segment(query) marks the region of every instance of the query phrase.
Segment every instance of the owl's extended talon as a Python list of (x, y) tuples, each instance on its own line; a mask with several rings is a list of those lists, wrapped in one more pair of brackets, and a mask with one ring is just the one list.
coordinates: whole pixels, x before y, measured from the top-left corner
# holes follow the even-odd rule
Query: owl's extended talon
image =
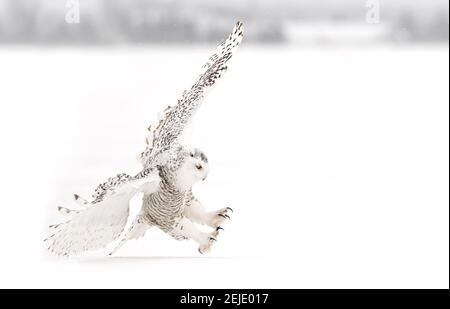
[(223, 230), (225, 230), (220, 226), (219, 225), (216, 229), (216, 231)]
[(208, 236), (207, 240), (201, 245), (200, 246), (198, 249), (201, 254), (209, 253), (214, 243), (217, 241), (215, 237), (212, 237), (217, 235), (211, 235), (213, 236)]
[(226, 210), (229, 210), (234, 213), (233, 209), (230, 207), (226, 207)]
[(230, 217), (226, 214), (220, 214), (218, 215), (224, 218), (230, 219)]

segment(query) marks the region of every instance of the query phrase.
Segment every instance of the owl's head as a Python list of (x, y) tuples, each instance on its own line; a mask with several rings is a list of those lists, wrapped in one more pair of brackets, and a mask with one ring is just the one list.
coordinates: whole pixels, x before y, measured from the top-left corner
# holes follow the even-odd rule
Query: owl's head
[(177, 187), (181, 190), (186, 190), (192, 187), (193, 184), (201, 180), (205, 180), (208, 175), (209, 169), (208, 160), (206, 156), (203, 152), (198, 149), (183, 148), (179, 150), (178, 157), (178, 165), (175, 172), (175, 183)]

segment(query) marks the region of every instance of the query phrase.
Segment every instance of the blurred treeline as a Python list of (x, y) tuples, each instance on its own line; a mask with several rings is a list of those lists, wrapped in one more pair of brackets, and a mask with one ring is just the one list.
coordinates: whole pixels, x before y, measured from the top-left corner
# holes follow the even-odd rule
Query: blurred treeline
[[(179, 44), (217, 41), (227, 32), (236, 20), (241, 19), (246, 22), (247, 41), (261, 43), (288, 43), (293, 41), (287, 29), (293, 25), (300, 28), (302, 22), (313, 23), (327, 22), (331, 26), (344, 22), (354, 22), (356, 28), (358, 24), (366, 26), (365, 19), (366, 9), (364, 1), (300, 1), (286, 0), (282, 1), (256, 0), (244, 1), (172, 0), (78, 0), (80, 7), (80, 23), (71, 24), (66, 22), (66, 15), (72, 0), (0, 0), (0, 43), (21, 44), (104, 44), (175, 43)], [(449, 28), (448, 2), (442, 6), (442, 1), (430, 1), (424, 10), (425, 2), (416, 0), (411, 2), (421, 5), (409, 5), (404, 1), (402, 5), (381, 7), (381, 22), (387, 32), (383, 36), (386, 40), (408, 42), (448, 42)]]

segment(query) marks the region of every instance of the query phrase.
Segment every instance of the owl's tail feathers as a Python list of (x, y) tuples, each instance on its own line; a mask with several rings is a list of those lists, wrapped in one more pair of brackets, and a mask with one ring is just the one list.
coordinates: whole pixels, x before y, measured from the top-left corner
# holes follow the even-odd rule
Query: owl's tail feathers
[(71, 211), (60, 206), (60, 212), (64, 213), (68, 211), (71, 216), (70, 220), (62, 223), (50, 226), (52, 234), (43, 241), (48, 245), (48, 249), (53, 253), (60, 256), (67, 256), (74, 255), (89, 250), (99, 249), (104, 247), (114, 240), (119, 237), (126, 224), (129, 211), (128, 203), (130, 197), (126, 195), (119, 195), (104, 201), (93, 204), (89, 207), (79, 211)]

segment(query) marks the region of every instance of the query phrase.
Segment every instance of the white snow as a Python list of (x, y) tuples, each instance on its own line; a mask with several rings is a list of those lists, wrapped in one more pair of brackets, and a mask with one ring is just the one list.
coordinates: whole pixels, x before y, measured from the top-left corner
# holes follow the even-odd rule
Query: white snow
[(189, 140), (209, 156), (211, 170), (208, 179), (194, 190), (207, 209), (231, 206), (235, 212), (210, 256), (199, 256), (194, 242), (177, 242), (156, 229), (149, 231), (145, 238), (126, 244), (116, 258), (105, 257), (106, 251), (71, 259), (56, 259), (47, 254), (42, 243), (47, 224), (57, 222), (56, 205), (74, 206), (71, 200), (72, 192), (87, 198), (99, 182), (120, 172), (134, 173), (140, 169), (135, 155), (145, 147), (146, 128), (168, 104), (174, 104), (183, 90), (191, 84), (213, 47), (95, 48), (78, 49), (54, 48), (0, 48), (0, 83), (2, 160), (0, 164), (2, 195), (0, 275), (0, 287), (58, 287), (247, 288), (448, 288), (449, 250), (448, 166), (449, 162), (448, 46), (395, 47), (391, 46), (288, 48), (244, 46), (233, 59), (225, 78), (208, 96), (194, 120)]

